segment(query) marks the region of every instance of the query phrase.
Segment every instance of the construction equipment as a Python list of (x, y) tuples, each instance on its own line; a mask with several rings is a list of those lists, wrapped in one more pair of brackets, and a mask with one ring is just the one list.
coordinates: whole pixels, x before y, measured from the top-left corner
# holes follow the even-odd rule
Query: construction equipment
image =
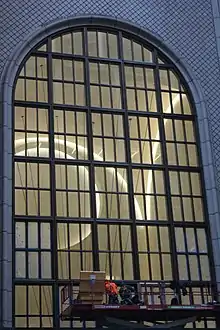
[[(173, 283), (162, 281), (158, 282), (136, 281), (122, 281), (121, 285), (131, 285), (135, 288), (136, 294), (142, 303), (128, 305), (119, 303), (112, 305), (108, 305), (108, 298), (105, 292), (105, 272), (81, 272), (80, 276), (80, 280), (78, 284), (74, 281), (66, 285), (61, 291), (61, 313), (60, 315), (62, 320), (68, 320), (95, 321), (100, 329), (104, 326), (110, 329), (114, 327), (118, 329), (146, 329), (144, 322), (153, 323), (152, 328), (183, 328), (187, 323), (202, 320), (205, 318), (212, 320), (217, 319), (220, 312), (220, 304), (214, 301), (212, 290), (209, 286), (203, 288), (206, 301), (200, 304), (193, 303), (198, 299), (199, 291), (197, 292), (188, 289), (186, 284), (179, 286), (184, 289), (180, 292), (184, 296), (188, 293), (189, 304), (185, 304), (181, 303), (181, 298), (177, 294)], [(176, 304), (171, 304), (172, 300), (174, 296), (179, 298)], [(120, 281), (117, 284), (120, 289)]]

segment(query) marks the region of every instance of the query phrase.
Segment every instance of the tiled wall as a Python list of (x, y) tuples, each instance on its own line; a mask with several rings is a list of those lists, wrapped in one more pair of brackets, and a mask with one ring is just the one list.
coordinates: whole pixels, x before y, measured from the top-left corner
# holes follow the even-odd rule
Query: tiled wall
[[(219, 0), (76, 0), (65, 0), (61, 1), (55, 0), (0, 0), (0, 76), (16, 48), (23, 44), (36, 29), (44, 28), (57, 20), (82, 15), (91, 15), (110, 16), (118, 20), (123, 19), (150, 31), (155, 35), (160, 37), (166, 45), (170, 47), (187, 66), (192, 73), (193, 81), (188, 81), (190, 85), (196, 85), (200, 92), (196, 100), (197, 104), (201, 143), (208, 204), (217, 273), (220, 280), (220, 225), (218, 199), (220, 188), (220, 69), (219, 61), (220, 51), (220, 11)], [(0, 201), (1, 205), (0, 228), (2, 235), (0, 242), (0, 257), (3, 265), (0, 269), (0, 279), (2, 278), (1, 288), (2, 292), (1, 298), (5, 301), (0, 305), (5, 307), (1, 316), (5, 323), (9, 327), (11, 318), (11, 285), (10, 276), (6, 276), (11, 270), (10, 238), (12, 233), (10, 223), (12, 197), (10, 188), (11, 180), (11, 172), (10, 168), (11, 152), (9, 147), (11, 143), (11, 105), (11, 84), (0, 78), (0, 83), (5, 85), (4, 91), (6, 94), (0, 100), (5, 101), (0, 106), (0, 128), (0, 152), (3, 156), (3, 162), (0, 161)]]

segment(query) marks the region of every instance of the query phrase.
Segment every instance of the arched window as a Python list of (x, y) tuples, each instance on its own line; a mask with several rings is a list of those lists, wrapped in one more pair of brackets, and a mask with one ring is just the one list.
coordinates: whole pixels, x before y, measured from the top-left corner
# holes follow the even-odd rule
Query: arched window
[(83, 27), (50, 37), (30, 53), (23, 63), (17, 78), (14, 96), (14, 240), (15, 325), (23, 327), (53, 326), (53, 311), (59, 309), (57, 285), (67, 280), (79, 278), (80, 270), (104, 270), (109, 278), (115, 279), (170, 280), (174, 279), (189, 280), (193, 283), (210, 280), (208, 256), (206, 241), (206, 227), (203, 191), (201, 181), (201, 170), (195, 126), (196, 118), (184, 80), (173, 64), (151, 45), (122, 31)]

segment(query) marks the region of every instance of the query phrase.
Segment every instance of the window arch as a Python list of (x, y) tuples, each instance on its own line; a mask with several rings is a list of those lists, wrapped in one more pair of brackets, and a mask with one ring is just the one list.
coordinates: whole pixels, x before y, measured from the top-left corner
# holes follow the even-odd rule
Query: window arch
[[(108, 277), (115, 279), (169, 280), (173, 279), (190, 280), (195, 283), (210, 280), (203, 190), (201, 182), (201, 169), (195, 125), (196, 118), (187, 87), (181, 75), (172, 63), (152, 45), (122, 31), (97, 27), (84, 27), (66, 31), (50, 37), (32, 51), (24, 61), (17, 78), (14, 96), (14, 214), (15, 242), (15, 294), (18, 299), (27, 300), (30, 306), (15, 304), (16, 324), (24, 326), (51, 326), (54, 306), (59, 303), (54, 298), (54, 283), (79, 278), (79, 270), (105, 269)], [(40, 301), (44, 301), (43, 308), (39, 308)], [(30, 316), (31, 308), (35, 317)]]

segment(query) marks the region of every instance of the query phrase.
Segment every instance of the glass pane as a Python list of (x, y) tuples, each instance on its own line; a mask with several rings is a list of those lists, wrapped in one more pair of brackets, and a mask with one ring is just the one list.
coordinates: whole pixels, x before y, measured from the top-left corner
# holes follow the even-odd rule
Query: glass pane
[(199, 249), (199, 252), (202, 253), (207, 252), (206, 236), (205, 230), (203, 229), (197, 229), (197, 237)]
[(172, 279), (173, 275), (172, 274), (171, 259), (170, 255), (166, 254), (164, 254), (162, 255), (163, 267), (163, 276), (164, 280), (168, 280)]
[(147, 87), (149, 89), (155, 89), (155, 85), (154, 70), (152, 69), (146, 68), (145, 71), (145, 75)]
[(26, 276), (26, 256), (25, 252), (16, 252), (15, 259), (15, 271), (16, 275), (14, 275), (18, 278), (25, 278)]
[(99, 225), (98, 228), (98, 232), (99, 246), (99, 250), (106, 250), (110, 249), (108, 247), (108, 241), (107, 226), (105, 225)]
[(150, 279), (149, 270), (150, 266), (149, 268), (148, 256), (145, 254), (139, 254), (139, 261), (140, 271), (140, 275), (142, 280), (148, 280)]
[(150, 256), (151, 262), (151, 268), (152, 276), (152, 280), (160, 280), (161, 278), (161, 270), (159, 256), (158, 254), (151, 254), (151, 258)]
[(72, 34), (73, 38), (73, 54), (77, 55), (81, 55), (83, 54), (82, 37), (82, 33), (80, 32), (76, 32)]
[(132, 45), (131, 40), (124, 38), (123, 39), (123, 51), (124, 59), (127, 60), (132, 60), (133, 56), (132, 55)]
[(178, 120), (174, 120), (175, 130), (176, 140), (179, 141), (184, 141), (185, 139), (184, 134), (184, 130), (183, 121)]
[(98, 32), (97, 36), (98, 38), (98, 54), (99, 52), (98, 56), (101, 57), (107, 58), (108, 57), (108, 53), (107, 38), (107, 34), (103, 32)]
[(134, 275), (133, 274), (133, 266), (132, 255), (127, 253), (125, 254), (123, 254), (123, 261), (124, 275), (124, 279), (127, 280), (132, 280)]
[(173, 217), (174, 221), (183, 221), (183, 218), (181, 204), (181, 199), (177, 197), (172, 197), (172, 205)]
[(177, 251), (180, 252), (185, 252), (186, 249), (185, 246), (184, 233), (182, 228), (175, 228), (175, 233), (176, 243)]
[(170, 252), (170, 239), (168, 229), (167, 227), (161, 227), (159, 228), (160, 234), (160, 241), (161, 251), (164, 252)]
[(61, 37), (58, 37), (52, 40), (52, 51), (55, 52), (59, 52), (60, 54), (61, 50)]
[(72, 35), (73, 34), (69, 33), (62, 36), (62, 52), (64, 53), (71, 54), (72, 52)]
[(108, 34), (108, 40), (109, 46), (108, 44), (109, 50), (109, 57), (112, 58), (118, 58), (118, 43), (117, 36), (113, 34)]
[(193, 124), (191, 121), (186, 121), (184, 122), (185, 124), (186, 140), (189, 142), (195, 142), (195, 134)]
[(138, 245), (138, 249), (141, 253), (141, 251), (145, 251), (146, 253), (147, 249), (148, 251), (147, 244), (146, 227), (144, 226), (138, 226), (137, 229)]
[(182, 255), (179, 255), (178, 258), (178, 264), (179, 276), (180, 280), (188, 280), (188, 272), (186, 262), (186, 257)]
[(193, 280), (197, 280), (201, 279), (199, 278), (198, 257), (196, 256), (190, 255), (188, 256), (189, 260), (190, 271), (191, 279)]
[(148, 103), (148, 110), (151, 112), (157, 112), (157, 108), (156, 93), (152, 91), (148, 91), (147, 93)]
[(203, 206), (203, 202), (201, 198), (193, 198), (194, 211), (195, 215), (195, 221), (204, 221), (204, 215)]
[(186, 228), (187, 245), (188, 252), (193, 253), (199, 252), (197, 250), (197, 249), (196, 245), (194, 229), (192, 228)]
[(175, 91), (178, 90), (179, 90), (179, 82), (177, 76), (171, 71), (169, 71), (170, 75), (170, 79), (171, 89)]
[(171, 171), (169, 172), (170, 182), (171, 193), (172, 195), (179, 194), (180, 194), (180, 189), (179, 184), (178, 173), (176, 172)]
[(142, 46), (139, 44), (135, 42), (132, 42), (133, 50), (133, 60), (136, 61), (143, 61), (143, 57)]
[(88, 52), (89, 56), (95, 56), (95, 58), (98, 54), (97, 53), (97, 37), (96, 32), (92, 31), (88, 31)]
[(168, 75), (168, 74), (167, 70), (160, 70), (160, 81), (161, 89), (164, 90), (169, 90)]
[(200, 264), (202, 276), (202, 280), (206, 281), (210, 281), (210, 271), (209, 260), (208, 256), (204, 255), (201, 255), (200, 258)]
[(190, 195), (191, 193), (190, 189), (189, 174), (186, 172), (180, 172), (181, 189), (181, 193), (184, 195)]
[[(23, 285), (15, 286), (15, 314), (18, 315), (25, 315), (27, 312), (27, 304), (26, 295), (27, 287)], [(22, 300), (22, 305), (21, 303)]]

